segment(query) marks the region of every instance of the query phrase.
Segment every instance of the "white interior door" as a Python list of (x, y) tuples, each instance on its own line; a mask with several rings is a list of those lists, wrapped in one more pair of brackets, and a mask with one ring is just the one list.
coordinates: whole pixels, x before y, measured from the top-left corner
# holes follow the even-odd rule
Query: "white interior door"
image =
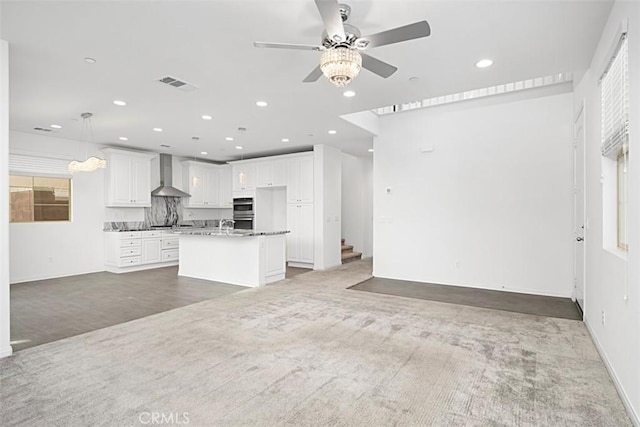
[(585, 198), (584, 194), (585, 176), (585, 152), (584, 129), (584, 109), (583, 107), (574, 124), (574, 288), (574, 295), (577, 302), (584, 313), (585, 283)]

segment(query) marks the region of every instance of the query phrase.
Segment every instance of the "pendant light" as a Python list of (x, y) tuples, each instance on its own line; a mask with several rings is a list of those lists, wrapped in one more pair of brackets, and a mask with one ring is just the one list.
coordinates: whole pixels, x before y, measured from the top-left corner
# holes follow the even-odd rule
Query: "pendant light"
[(92, 136), (92, 128), (91, 119), (93, 114), (89, 112), (81, 113), (81, 117), (83, 120), (82, 135), (82, 139), (85, 140), (85, 156), (86, 160), (82, 161), (71, 161), (68, 166), (70, 173), (83, 172), (89, 172), (97, 170), (97, 169), (106, 167), (106, 160), (93, 156), (87, 158), (88, 145)]

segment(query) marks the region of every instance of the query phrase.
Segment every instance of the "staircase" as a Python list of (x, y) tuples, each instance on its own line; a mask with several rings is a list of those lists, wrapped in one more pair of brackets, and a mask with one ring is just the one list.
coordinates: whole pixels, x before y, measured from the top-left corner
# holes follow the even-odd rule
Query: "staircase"
[(345, 240), (343, 237), (341, 240), (341, 250), (342, 264), (348, 263), (354, 261), (362, 259), (362, 254), (358, 252), (353, 252), (353, 245), (349, 245), (345, 244)]

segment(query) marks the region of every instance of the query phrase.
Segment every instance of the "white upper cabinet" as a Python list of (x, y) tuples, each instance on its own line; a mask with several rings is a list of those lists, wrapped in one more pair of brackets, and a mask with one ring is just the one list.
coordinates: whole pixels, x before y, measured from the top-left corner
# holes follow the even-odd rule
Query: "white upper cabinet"
[(232, 168), (230, 165), (218, 166), (219, 172), (219, 203), (220, 207), (225, 208), (233, 208), (232, 181)]
[(103, 149), (107, 163), (105, 182), (105, 205), (109, 207), (151, 207), (151, 190), (150, 185), (151, 159), (155, 156), (152, 154), (142, 153), (113, 149)]
[(256, 163), (256, 187), (260, 188), (267, 187), (285, 186), (287, 183), (286, 162), (283, 160), (267, 160)]
[(314, 190), (313, 179), (314, 175), (313, 164), (313, 155), (307, 155), (294, 158), (288, 159), (286, 164), (287, 178), (287, 199), (288, 203), (309, 203), (313, 202), (313, 194)]
[(256, 163), (247, 163), (233, 164), (232, 169), (233, 191), (252, 190), (256, 188), (255, 184), (256, 180)]
[(216, 208), (220, 206), (219, 172), (217, 165), (209, 164), (191, 161), (182, 162), (183, 168), (183, 186), (188, 189), (187, 192), (192, 196), (184, 198), (184, 207), (193, 208)]

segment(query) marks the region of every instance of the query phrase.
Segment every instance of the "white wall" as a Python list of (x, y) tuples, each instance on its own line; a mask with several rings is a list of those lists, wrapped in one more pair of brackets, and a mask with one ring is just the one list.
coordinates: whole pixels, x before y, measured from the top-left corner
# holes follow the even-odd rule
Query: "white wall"
[(373, 252), (372, 242), (373, 224), (372, 210), (373, 206), (372, 194), (373, 184), (372, 179), (373, 157), (356, 157), (342, 152), (342, 237), (346, 239), (347, 243), (354, 246), (354, 251), (361, 252), (364, 257), (371, 257)]
[(8, 155), (9, 149), (9, 88), (8, 43), (0, 39), (0, 200), (6, 201), (0, 204), (0, 358), (12, 355), (12, 349), (10, 345), (10, 294), (9, 290), (10, 276), (9, 245), (9, 209), (8, 205), (9, 195)]
[[(374, 142), (374, 275), (380, 277), (568, 297), (573, 291), (572, 242), (572, 98), (569, 84), (383, 116), (380, 134)], [(420, 152), (432, 148), (434, 152)]]
[(341, 233), (341, 183), (342, 159), (340, 150), (326, 145), (314, 145), (314, 269), (322, 270), (341, 265), (341, 249), (340, 245)]
[[(100, 271), (104, 271), (103, 242), (103, 224), (105, 219), (104, 196), (104, 170), (75, 174), (72, 179), (72, 222), (24, 223), (15, 223), (10, 225), (10, 261), (11, 283)], [(84, 142), (11, 131), (9, 136), (10, 152), (30, 153), (36, 156), (75, 159), (85, 158), (87, 151)], [(88, 155), (99, 154), (97, 146), (89, 144)]]
[[(586, 208), (587, 226), (585, 239), (586, 261), (585, 321), (636, 425), (640, 425), (640, 265), (638, 258), (640, 251), (639, 203), (640, 199), (640, 110), (640, 2), (616, 2), (614, 6), (593, 59), (589, 70), (575, 87), (574, 110), (576, 115), (584, 102), (586, 123), (585, 130), (586, 177)], [(600, 100), (598, 80), (601, 75), (611, 53), (611, 48), (619, 37), (619, 27), (628, 21), (628, 41), (630, 85), (630, 149), (628, 173), (629, 220), (628, 229), (629, 250), (626, 257), (604, 248), (603, 235), (608, 226), (603, 220), (603, 187), (601, 183), (600, 126)], [(606, 324), (602, 322), (602, 310), (606, 312)]]

